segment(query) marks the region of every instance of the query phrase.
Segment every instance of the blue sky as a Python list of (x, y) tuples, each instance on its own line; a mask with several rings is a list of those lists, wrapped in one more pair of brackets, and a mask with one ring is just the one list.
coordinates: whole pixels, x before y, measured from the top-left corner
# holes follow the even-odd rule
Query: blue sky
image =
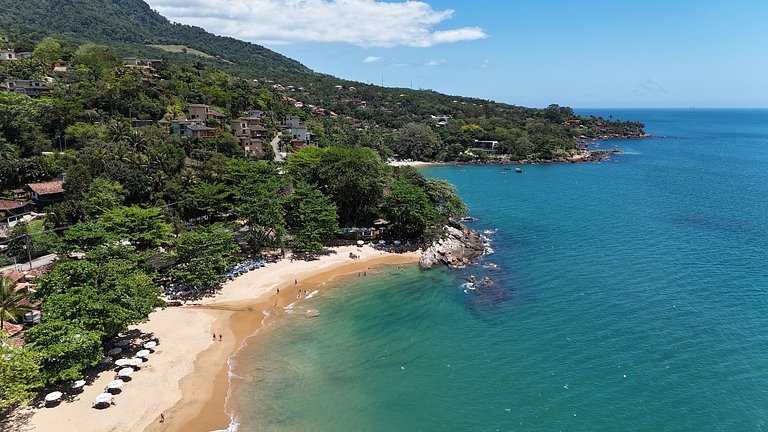
[(697, 1), (561, 1), (427, 0), (423, 1), (331, 0), (149, 0), (148, 4), (173, 21), (198, 25), (212, 32), (258, 43), (299, 61), (317, 71), (360, 81), (391, 86), (433, 89), (444, 93), (484, 98), (527, 106), (545, 106), (551, 103), (579, 107), (768, 107), (768, 2), (763, 0)]

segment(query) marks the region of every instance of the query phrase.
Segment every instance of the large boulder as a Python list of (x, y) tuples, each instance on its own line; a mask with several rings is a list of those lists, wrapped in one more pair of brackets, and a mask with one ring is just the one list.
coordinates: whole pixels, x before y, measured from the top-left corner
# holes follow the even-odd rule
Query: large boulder
[(487, 244), (487, 239), (483, 238), (480, 234), (464, 225), (457, 222), (451, 221), (446, 227), (446, 233), (444, 237), (436, 241), (423, 252), (419, 261), (419, 264), (422, 269), (428, 269), (437, 264), (444, 264), (455, 267), (460, 267), (474, 262), (484, 254)]

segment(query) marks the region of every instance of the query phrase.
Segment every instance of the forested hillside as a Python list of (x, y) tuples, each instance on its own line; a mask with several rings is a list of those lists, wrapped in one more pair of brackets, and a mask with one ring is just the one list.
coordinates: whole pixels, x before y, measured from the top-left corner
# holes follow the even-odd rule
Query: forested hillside
[[(0, 0), (0, 28), (12, 30), (26, 37), (55, 34), (85, 41), (132, 46), (134, 48), (150, 45), (183, 45), (209, 54), (221, 63), (228, 61), (243, 67), (277, 72), (310, 73), (309, 69), (297, 62), (261, 46), (226, 37), (215, 36), (198, 27), (172, 23), (140, 0)], [(158, 50), (151, 50), (144, 47), (145, 52), (158, 54)]]

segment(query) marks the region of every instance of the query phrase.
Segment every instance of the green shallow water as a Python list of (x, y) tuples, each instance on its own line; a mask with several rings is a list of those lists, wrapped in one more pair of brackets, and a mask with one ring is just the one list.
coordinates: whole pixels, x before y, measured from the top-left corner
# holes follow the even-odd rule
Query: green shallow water
[[(320, 288), (316, 297), (296, 305), (296, 309), (319, 308), (319, 319), (289, 318), (280, 326), (257, 335), (233, 361), (232, 402), (240, 431), (673, 431), (685, 430), (756, 431), (768, 429), (768, 168), (768, 111), (651, 110), (641, 111), (584, 112), (646, 121), (648, 131), (663, 139), (612, 142), (628, 151), (610, 163), (524, 167), (523, 175), (496, 167), (444, 167), (424, 169), (425, 175), (455, 182), (478, 222), (473, 227), (489, 231), (495, 253), (484, 259), (499, 265), (499, 270), (487, 270), (480, 265), (458, 270), (383, 269), (375, 276), (348, 279), (340, 289)], [(490, 289), (466, 290), (461, 284), (469, 274), (492, 277), (497, 283)]]

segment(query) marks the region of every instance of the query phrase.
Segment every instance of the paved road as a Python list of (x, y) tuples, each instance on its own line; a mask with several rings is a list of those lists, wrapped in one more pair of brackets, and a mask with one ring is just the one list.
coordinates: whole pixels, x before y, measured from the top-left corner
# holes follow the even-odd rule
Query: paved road
[(273, 149), (275, 155), (274, 160), (276, 162), (283, 162), (284, 160), (284, 155), (280, 153), (279, 149), (280, 135), (281, 134), (276, 134), (272, 141), (271, 140), (271, 145)]
[[(41, 267), (47, 265), (51, 263), (55, 260), (56, 256), (55, 254), (49, 254), (32, 260), (32, 264), (31, 268), (36, 268)], [(30, 265), (26, 262), (22, 263), (17, 263), (17, 265), (12, 265), (0, 268), (0, 271), (4, 271), (9, 269), (30, 270)]]

